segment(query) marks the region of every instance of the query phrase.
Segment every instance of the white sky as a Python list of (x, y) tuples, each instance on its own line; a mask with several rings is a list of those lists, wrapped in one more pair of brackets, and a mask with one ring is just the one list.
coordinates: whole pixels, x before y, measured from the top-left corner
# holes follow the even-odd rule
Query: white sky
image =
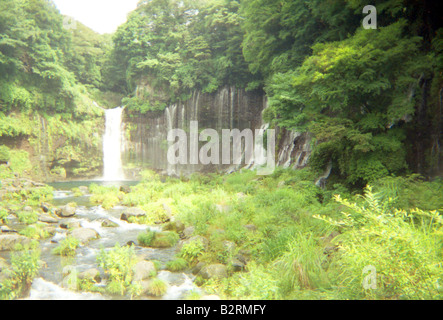
[(107, 33), (111, 33), (115, 31), (119, 25), (123, 24), (126, 20), (127, 14), (135, 9), (139, 0), (53, 0), (61, 14), (69, 16), (82, 23), (97, 32), (102, 34)]

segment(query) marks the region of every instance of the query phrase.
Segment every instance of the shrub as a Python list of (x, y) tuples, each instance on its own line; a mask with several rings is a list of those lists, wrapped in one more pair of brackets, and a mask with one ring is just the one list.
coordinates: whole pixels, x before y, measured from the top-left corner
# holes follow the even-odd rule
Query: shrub
[(312, 234), (299, 232), (292, 236), (285, 246), (285, 250), (280, 257), (274, 263), (281, 277), (281, 283), (283, 287), (289, 291), (298, 287), (305, 289), (312, 289), (320, 287), (327, 282), (326, 273), (322, 266), (323, 263), (326, 257), (323, 253), (323, 248), (317, 244), (316, 240)]
[(135, 248), (126, 246), (122, 247), (117, 243), (113, 249), (106, 251), (103, 248), (97, 258), (100, 267), (104, 269), (105, 273), (110, 277), (106, 289), (106, 291), (112, 294), (118, 294), (123, 295), (128, 291), (132, 296), (141, 292), (134, 282), (132, 284), (133, 274), (133, 269), (137, 261), (134, 249)]
[(26, 224), (33, 224), (37, 222), (38, 221), (38, 217), (37, 213), (33, 212), (23, 211), (21, 211), (17, 213), (17, 214), (19, 221)]
[(0, 208), (0, 222), (5, 223), (7, 223), (7, 217), (9, 214), (8, 210), (1, 207)]
[[(392, 199), (384, 199), (382, 195), (373, 193), (371, 187), (367, 187), (364, 195), (362, 204), (353, 203), (336, 195), (336, 200), (350, 211), (343, 213), (344, 218), (340, 220), (334, 220), (328, 217), (316, 217), (345, 231), (337, 239), (340, 243), (336, 265), (339, 282), (345, 297), (360, 298), (393, 299), (401, 298), (412, 299), (442, 299), (441, 288), (439, 282), (443, 275), (443, 270), (441, 264), (441, 235), (443, 220), (437, 211), (428, 212), (417, 209), (406, 212), (392, 207)], [(370, 266), (374, 267), (377, 275), (376, 280), (376, 289), (365, 289), (362, 284), (367, 278), (363, 272)]]
[(0, 148), (0, 163), (4, 162), (8, 162), (10, 158), (10, 150), (7, 146), (1, 145)]
[(49, 237), (50, 233), (45, 229), (45, 225), (43, 224), (34, 224), (36, 225), (31, 225), (20, 231), (19, 234), (20, 234), (29, 238), (36, 239), (45, 239)]
[(81, 242), (77, 239), (69, 236), (67, 237), (61, 241), (60, 245), (53, 249), (53, 254), (64, 256), (73, 256), (76, 254), (76, 250), (79, 246)]
[(264, 266), (251, 263), (248, 267), (249, 272), (243, 274), (239, 274), (238, 284), (232, 288), (232, 296), (243, 299), (254, 300), (273, 300), (280, 299), (281, 295), (279, 289), (279, 275), (275, 274)]
[(152, 231), (149, 229), (144, 233), (139, 234), (137, 238), (140, 244), (144, 246), (150, 247), (161, 248), (165, 248), (174, 246), (178, 242), (179, 238), (177, 233), (168, 231), (160, 232)]
[(9, 272), (9, 278), (0, 284), (0, 299), (4, 300), (9, 298), (10, 300), (25, 297), (29, 292), (33, 279), (38, 273), (40, 252), (36, 250), (31, 251), (29, 250), (25, 250), (17, 253), (12, 253), (11, 258), (11, 266)]
[(181, 258), (177, 258), (177, 259), (170, 261), (166, 264), (166, 269), (172, 272), (177, 272), (182, 271), (188, 268), (188, 263), (185, 259)]
[(203, 254), (204, 250), (204, 245), (200, 239), (196, 239), (187, 243), (184, 243), (180, 251), (179, 256), (187, 261), (191, 263), (193, 263)]
[(155, 237), (156, 232), (149, 229), (146, 232), (142, 233), (139, 234), (137, 238), (138, 242), (143, 246), (145, 246), (149, 247), (152, 243)]
[(168, 286), (166, 282), (158, 278), (153, 278), (149, 283), (147, 290), (147, 293), (150, 295), (158, 297), (162, 296), (167, 292)]

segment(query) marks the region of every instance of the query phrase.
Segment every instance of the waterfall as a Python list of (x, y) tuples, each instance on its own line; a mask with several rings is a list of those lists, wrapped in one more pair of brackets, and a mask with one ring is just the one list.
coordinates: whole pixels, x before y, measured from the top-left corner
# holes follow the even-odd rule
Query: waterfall
[(118, 108), (105, 110), (105, 117), (106, 121), (105, 128), (105, 133), (103, 137), (103, 153), (104, 171), (103, 180), (110, 181), (119, 181), (125, 179), (123, 171), (121, 156), (122, 144), (122, 118), (123, 106)]

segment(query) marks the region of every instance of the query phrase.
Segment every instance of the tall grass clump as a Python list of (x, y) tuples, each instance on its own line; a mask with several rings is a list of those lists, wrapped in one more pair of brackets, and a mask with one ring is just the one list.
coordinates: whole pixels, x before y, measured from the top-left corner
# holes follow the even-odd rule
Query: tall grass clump
[[(343, 298), (364, 299), (443, 299), (441, 281), (443, 276), (441, 235), (443, 221), (438, 211), (426, 211), (415, 209), (407, 211), (394, 208), (391, 203), (394, 199), (386, 199), (381, 195), (373, 192), (372, 188), (368, 186), (359, 204), (336, 196), (336, 201), (348, 209), (343, 212), (343, 219), (335, 220), (325, 216), (317, 217), (341, 230), (342, 234), (336, 240), (339, 247), (337, 258), (334, 262), (338, 271), (337, 280)], [(372, 268), (376, 271), (376, 287), (368, 289), (363, 284), (368, 275), (362, 271)]]

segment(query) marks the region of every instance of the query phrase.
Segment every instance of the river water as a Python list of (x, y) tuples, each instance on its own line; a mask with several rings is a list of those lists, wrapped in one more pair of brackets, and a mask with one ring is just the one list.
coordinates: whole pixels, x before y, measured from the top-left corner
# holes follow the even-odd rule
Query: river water
[[(120, 216), (125, 207), (115, 207), (108, 211), (99, 206), (92, 205), (89, 201), (89, 195), (75, 197), (70, 189), (80, 186), (87, 186), (91, 183), (113, 184), (109, 182), (85, 181), (77, 181), (79, 182), (55, 183), (51, 185), (55, 188), (53, 204), (59, 206), (71, 202), (76, 202), (78, 206), (75, 217), (62, 219), (57, 226), (56, 232), (52, 238), (40, 242), (41, 254), (41, 259), (46, 263), (46, 267), (42, 268), (39, 275), (33, 281), (29, 299), (34, 300), (76, 300), (95, 299), (99, 300), (106, 299), (130, 299), (127, 297), (102, 295), (104, 294), (78, 292), (68, 290), (63, 287), (63, 271), (69, 268), (81, 272), (93, 268), (99, 269), (96, 259), (101, 250), (108, 250), (112, 248), (118, 243), (123, 246), (131, 241), (137, 243), (137, 235), (148, 228), (160, 230), (162, 227), (133, 224), (120, 220)], [(68, 230), (60, 228), (60, 223), (78, 222), (84, 228), (90, 228), (96, 230), (100, 236), (100, 238), (78, 248), (74, 258), (63, 258), (51, 252), (66, 237)], [(162, 269), (157, 276), (161, 279), (165, 280), (169, 286), (166, 295), (161, 299), (170, 300), (180, 300), (191, 290), (199, 292), (198, 288), (193, 283), (193, 275), (189, 273), (172, 273)], [(175, 248), (160, 249), (148, 248), (136, 246), (135, 251), (137, 255), (142, 257), (146, 260), (159, 260), (164, 267), (167, 262), (174, 259)], [(103, 219), (109, 219), (119, 226), (112, 228), (105, 228), (101, 226)], [(132, 185), (137, 182), (125, 181), (117, 184)], [(151, 297), (143, 296), (139, 299), (154, 299)]]

